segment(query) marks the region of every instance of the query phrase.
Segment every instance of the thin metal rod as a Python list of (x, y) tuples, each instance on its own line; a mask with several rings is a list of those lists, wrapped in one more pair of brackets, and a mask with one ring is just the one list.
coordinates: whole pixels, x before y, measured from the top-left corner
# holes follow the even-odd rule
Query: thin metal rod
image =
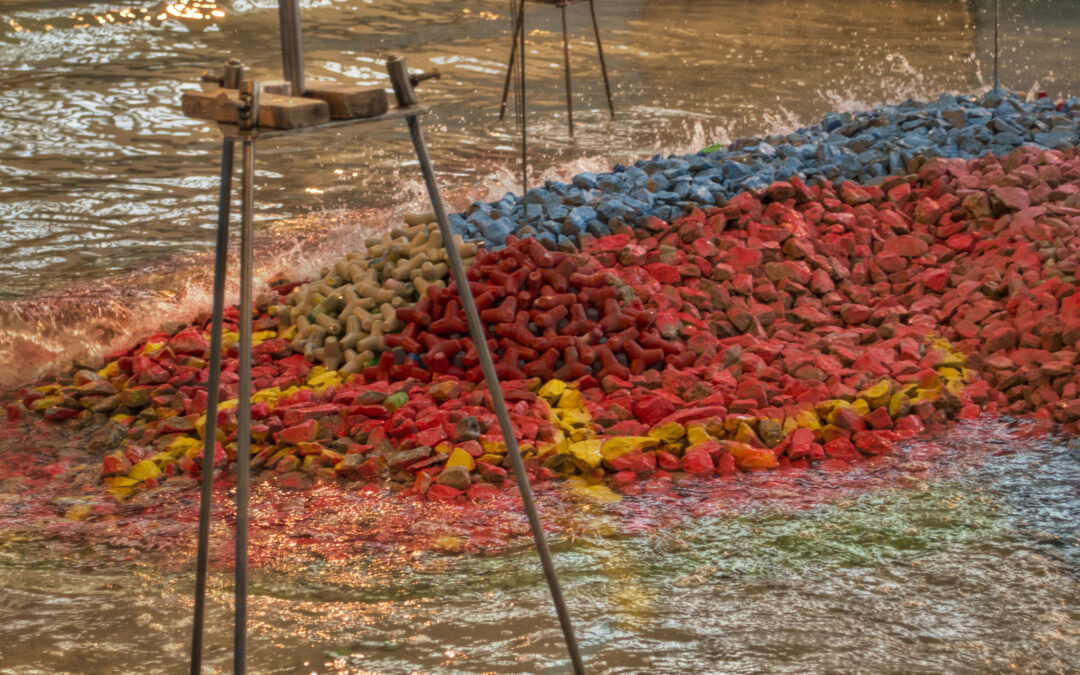
[(997, 89), (999, 85), (999, 8), (1000, 0), (995, 0), (994, 9), (994, 42), (993, 65), (993, 76), (994, 88)]
[(511, 50), (508, 63), (507, 72), (502, 94), (499, 117), (500, 121), (504, 119), (507, 107), (507, 102), (515, 61), (516, 54), (518, 47), (518, 33), (522, 29), (523, 19), (523, 13), (519, 12), (514, 20), (514, 27), (511, 42)]
[(521, 107), (520, 114), (522, 166), (522, 191), (523, 225), (528, 225), (528, 205), (525, 199), (528, 190), (527, 137), (526, 75), (525, 28), (524, 20), (525, 10), (525, 0), (521, 0), (519, 14), (521, 26), (519, 47), (520, 55), (520, 97)]
[(243, 147), (242, 212), (240, 282), (239, 340), (237, 437), (236, 522), (235, 618), (234, 651), (234, 673), (241, 674), (246, 672), (247, 600), (248, 536), (251, 439), (250, 425), (251, 403), (253, 232), (254, 141), (244, 140)]
[(292, 96), (303, 96), (305, 92), (303, 47), (302, 46), (302, 32), (298, 5), (297, 0), (278, 0), (279, 16), (284, 78), (290, 82)]
[(452, 232), (419, 123), (415, 117), (409, 117), (408, 123), (413, 142), (436, 218), (450, 260), (450, 264), (467, 320), (471, 337), (476, 347), (479, 360), (510, 459), (541, 562), (575, 672), (582, 675), (585, 671), (571, 621), (539, 517), (498, 379), (487, 344), (484, 329), (478, 313), (462, 259)]
[(560, 4), (561, 11), (565, 75), (566, 92), (569, 132), (571, 139), (574, 135), (574, 128), (571, 85), (571, 73), (567, 25), (567, 5), (565, 1)]
[(589, 5), (595, 36), (605, 89), (611, 117), (613, 120), (615, 116), (610, 85), (605, 62), (594, 3), (594, 0), (589, 0)]
[(212, 508), (212, 491), (217, 424), (217, 413), (219, 397), (224, 295), (227, 267), (227, 257), (229, 221), (234, 157), (234, 141), (226, 138), (223, 142), (219, 202), (218, 224), (215, 254), (209, 369), (208, 374), (206, 420), (202, 467), (195, 596), (191, 659), (191, 674), (198, 675), (201, 671), (201, 662), (203, 641), (206, 585), (208, 565), (209, 527)]

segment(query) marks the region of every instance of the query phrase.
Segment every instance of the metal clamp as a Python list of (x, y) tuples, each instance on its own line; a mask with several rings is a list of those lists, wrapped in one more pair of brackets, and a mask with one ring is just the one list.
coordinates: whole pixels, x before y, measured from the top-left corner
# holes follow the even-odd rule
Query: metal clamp
[(258, 127), (260, 108), (260, 96), (262, 88), (261, 84), (256, 80), (252, 85), (250, 92), (245, 91), (241, 92), (241, 99), (244, 104), (240, 109), (240, 119), (239, 128), (243, 131), (249, 131)]

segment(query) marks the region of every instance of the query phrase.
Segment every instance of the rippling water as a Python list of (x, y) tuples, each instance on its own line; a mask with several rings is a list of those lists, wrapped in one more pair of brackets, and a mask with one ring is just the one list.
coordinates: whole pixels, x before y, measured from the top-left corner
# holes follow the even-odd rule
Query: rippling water
[[(540, 490), (540, 504), (554, 541), (555, 559), (591, 672), (939, 672), (980, 671), (1075, 672), (1080, 666), (1080, 444), (1037, 434), (1030, 424), (966, 423), (940, 438), (906, 444), (894, 458), (847, 473), (757, 474), (728, 479), (647, 485), (642, 493), (614, 504), (586, 504), (550, 485)], [(251, 633), (249, 647), (252, 672), (563, 672), (568, 664), (523, 516), (512, 499), (470, 509), (325, 488), (309, 493), (279, 493), (260, 485), (253, 496)], [(190, 628), (195, 491), (163, 492), (117, 507), (79, 484), (81, 450), (38, 451), (29, 483), (65, 464), (68, 472), (28, 494), (23, 479), (0, 483), (0, 575), (4, 580), (5, 621), (0, 626), (0, 662), (14, 672), (112, 672), (177, 672), (186, 660)], [(231, 668), (231, 521), (222, 489), (213, 541), (207, 652), (211, 673)]]
[[(1080, 505), (1076, 441), (1031, 438), (1029, 427), (993, 424), (956, 430), (934, 447), (908, 447), (897, 462), (843, 476), (751, 477), (736, 485), (683, 485), (600, 507), (545, 491), (540, 499), (557, 542), (556, 556), (589, 665), (596, 672), (1002, 671), (1076, 672), (1080, 667)], [(272, 0), (100, 2), (6, 0), (0, 8), (0, 379), (0, 386), (21, 382), (70, 359), (118, 345), (162, 322), (206, 309), (217, 180), (218, 135), (210, 126), (180, 116), (179, 92), (229, 56), (242, 56), (259, 77), (277, 77), (276, 9)], [(830, 111), (987, 88), (991, 79), (989, 1), (950, 0), (818, 1), (598, 0), (599, 15), (618, 117), (609, 121), (584, 6), (570, 8), (577, 136), (567, 138), (557, 10), (529, 7), (530, 126), (535, 180), (650, 154), (697, 149), (708, 142), (788, 130)], [(523, 522), (512, 500), (470, 513), (326, 489), (306, 496), (256, 492), (251, 657), (254, 672), (562, 671), (564, 650)], [(0, 481), (0, 667), (15, 672), (177, 672), (186, 660), (192, 593), (193, 492), (185, 487), (119, 506), (100, 494), (95, 457), (83, 440), (39, 432), (0, 439), (0, 462), (28, 462), (20, 477)], [(435, 110), (426, 122), (437, 169), (454, 206), (518, 189), (514, 128), (496, 120), (508, 39), (508, 1), (303, 0), (308, 77), (386, 84), (381, 59), (401, 52), (415, 69), (441, 68), (443, 80), (425, 83), (420, 94)], [(311, 273), (404, 210), (424, 206), (404, 129), (387, 127), (278, 142), (260, 147), (258, 183), (259, 275)], [(1077, 93), (1080, 77), (1068, 67), (1080, 18), (1067, 0), (1002, 0), (1002, 83), (1017, 90)], [(229, 536), (223, 523), (216, 531), (208, 658), (215, 672), (228, 671), (231, 646)]]

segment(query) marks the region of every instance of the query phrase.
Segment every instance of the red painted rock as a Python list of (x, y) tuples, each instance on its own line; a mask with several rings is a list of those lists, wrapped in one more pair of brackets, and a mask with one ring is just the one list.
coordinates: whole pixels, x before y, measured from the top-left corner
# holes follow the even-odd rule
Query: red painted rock
[(298, 444), (302, 442), (314, 441), (318, 430), (318, 423), (313, 419), (308, 419), (307, 421), (281, 430), (276, 435), (278, 441), (294, 444)]
[(871, 431), (863, 431), (854, 433), (852, 439), (856, 448), (866, 454), (875, 455), (888, 454), (893, 451), (893, 446), (892, 441), (887, 438), (882, 434)]
[(824, 446), (825, 453), (829, 458), (847, 461), (854, 461), (862, 457), (848, 438), (838, 438), (828, 441)]
[(878, 407), (863, 418), (865, 423), (872, 429), (889, 429), (893, 428), (893, 421), (885, 407)]
[(682, 469), (688, 473), (702, 475), (712, 473), (715, 467), (711, 456), (705, 449), (699, 448), (691, 448), (686, 451), (682, 461)]
[(928, 244), (922, 239), (914, 235), (902, 235), (885, 240), (883, 247), (884, 250), (906, 258), (914, 258), (922, 256), (928, 252), (929, 248)]
[(452, 501), (465, 494), (463, 490), (452, 487), (448, 485), (439, 484), (435, 484), (430, 486), (426, 493), (426, 497), (432, 501)]
[(634, 450), (609, 460), (613, 470), (618, 471), (631, 471), (638, 474), (651, 474), (657, 469), (657, 459), (655, 454), (651, 453), (645, 453), (638, 450)]
[(658, 465), (662, 470), (669, 471), (678, 471), (681, 467), (681, 462), (679, 458), (671, 453), (666, 451), (661, 450), (656, 453)]
[(636, 417), (646, 424), (651, 425), (655, 424), (674, 412), (675, 408), (673, 403), (669, 400), (665, 398), (657, 396), (647, 396), (639, 400), (635, 403), (633, 411)]
[(988, 194), (990, 201), (996, 212), (1001, 213), (1026, 209), (1030, 204), (1030, 197), (1028, 193), (1024, 188), (999, 186), (995, 185), (988, 190)]
[(717, 475), (724, 476), (729, 476), (733, 474), (735, 470), (736, 462), (734, 456), (729, 453), (722, 453), (715, 460), (716, 467), (715, 471)]
[(801, 459), (809, 457), (811, 453), (811, 447), (815, 441), (814, 433), (809, 428), (797, 428), (790, 434), (787, 452), (788, 457), (793, 460)]

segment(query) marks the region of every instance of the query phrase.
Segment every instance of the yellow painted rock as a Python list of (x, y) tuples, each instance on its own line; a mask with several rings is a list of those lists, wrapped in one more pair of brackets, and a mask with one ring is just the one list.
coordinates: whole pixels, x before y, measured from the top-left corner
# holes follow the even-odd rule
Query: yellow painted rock
[(916, 400), (936, 401), (940, 396), (940, 392), (936, 389), (927, 389), (922, 388), (918, 389), (914, 398)]
[(253, 344), (260, 344), (267, 340), (277, 338), (277, 330), (267, 330), (265, 331), (259, 331), (252, 334), (252, 338)]
[(43, 412), (52, 406), (60, 403), (64, 399), (60, 396), (46, 396), (31, 403), (30, 406), (31, 410), (38, 412)]
[(471, 455), (463, 449), (459, 448), (455, 448), (446, 463), (445, 468), (456, 466), (460, 466), (464, 467), (469, 471), (475, 470), (475, 462)]
[(328, 371), (314, 377), (309, 377), (307, 384), (314, 388), (326, 387), (333, 385), (340, 384), (341, 380), (337, 371)]
[(939, 375), (947, 380), (956, 379), (960, 379), (963, 377), (961, 371), (950, 367), (939, 367), (937, 371)]
[(505, 455), (507, 451), (504, 441), (500, 440), (491, 440), (481, 438), (481, 446), (485, 454), (490, 454)]
[(167, 447), (167, 451), (177, 456), (181, 454), (197, 454), (202, 447), (202, 443), (198, 439), (191, 437), (181, 436), (172, 441)]
[(888, 411), (890, 416), (894, 419), (908, 415), (911, 407), (909, 398), (902, 390), (892, 395), (889, 402)]
[(686, 440), (689, 445), (694, 445), (706, 442), (712, 439), (705, 427), (698, 425), (687, 425), (687, 431)]
[(751, 426), (744, 422), (739, 425), (735, 431), (734, 440), (739, 443), (745, 444), (749, 444), (760, 441), (755, 430)]
[(569, 447), (570, 453), (575, 460), (577, 462), (585, 468), (591, 469), (597, 467), (601, 462), (603, 458), (600, 450), (604, 442), (600, 439), (590, 439), (571, 443)]
[(648, 436), (662, 442), (670, 444), (676, 443), (686, 435), (686, 429), (680, 424), (676, 422), (669, 422), (654, 427), (648, 431)]
[(69, 508), (65, 514), (65, 518), (72, 520), (85, 520), (92, 514), (92, 506), (85, 504), (76, 504)]
[(261, 390), (252, 395), (252, 403), (266, 402), (272, 412), (276, 404), (278, 399), (282, 397), (283, 393), (279, 387), (272, 387), (270, 388)]
[(591, 429), (584, 427), (574, 427), (569, 432), (570, 439), (573, 441), (583, 441), (593, 437), (594, 435)]
[(591, 423), (591, 417), (585, 410), (562, 410), (558, 412), (558, 419), (557, 423), (562, 427), (567, 429), (577, 427), (588, 427)]
[(813, 431), (819, 431), (822, 427), (821, 421), (817, 412), (812, 409), (808, 409), (796, 413), (795, 420), (799, 428), (807, 428)]
[(582, 408), (580, 392), (575, 389), (567, 387), (559, 398), (557, 407), (564, 410), (577, 410)]
[(891, 394), (891, 383), (887, 380), (882, 380), (859, 393), (858, 398), (865, 401), (871, 410), (886, 405)]
[(604, 441), (601, 449), (601, 453), (604, 459), (609, 461), (626, 453), (636, 450), (640, 450), (644, 451), (656, 448), (659, 443), (657, 439), (652, 437), (629, 436), (627, 437), (619, 437), (609, 438)]
[(136, 481), (145, 481), (146, 479), (155, 477), (160, 475), (161, 471), (157, 465), (151, 460), (147, 459), (139, 462), (133, 466), (129, 472), (128, 477)]
[(612, 503), (621, 501), (621, 497), (606, 486), (602, 484), (591, 485), (586, 481), (579, 477), (570, 477), (565, 483), (567, 490), (574, 495), (595, 503)]
[(737, 432), (740, 424), (746, 424), (752, 428), (756, 425), (756, 419), (747, 415), (730, 415), (724, 419), (724, 428), (727, 433), (733, 434)]
[(559, 399), (567, 387), (566, 383), (557, 379), (553, 379), (544, 384), (539, 390), (538, 395), (546, 400), (550, 404), (554, 405)]
[(165, 343), (147, 342), (143, 349), (142, 354), (145, 355), (149, 355), (155, 353), (163, 347)]
[(230, 347), (239, 341), (239, 334), (235, 332), (224, 330), (222, 334), (222, 352), (224, 353), (228, 351)]
[(821, 429), (822, 438), (826, 442), (839, 438), (846, 438), (849, 434), (833, 424), (828, 424)]
[(319, 455), (323, 452), (324, 448), (320, 443), (311, 441), (305, 441), (296, 444), (296, 451), (300, 456)]
[(948, 392), (958, 397), (963, 391), (965, 383), (962, 379), (956, 378), (954, 379), (949, 379), (946, 383), (945, 387)]

